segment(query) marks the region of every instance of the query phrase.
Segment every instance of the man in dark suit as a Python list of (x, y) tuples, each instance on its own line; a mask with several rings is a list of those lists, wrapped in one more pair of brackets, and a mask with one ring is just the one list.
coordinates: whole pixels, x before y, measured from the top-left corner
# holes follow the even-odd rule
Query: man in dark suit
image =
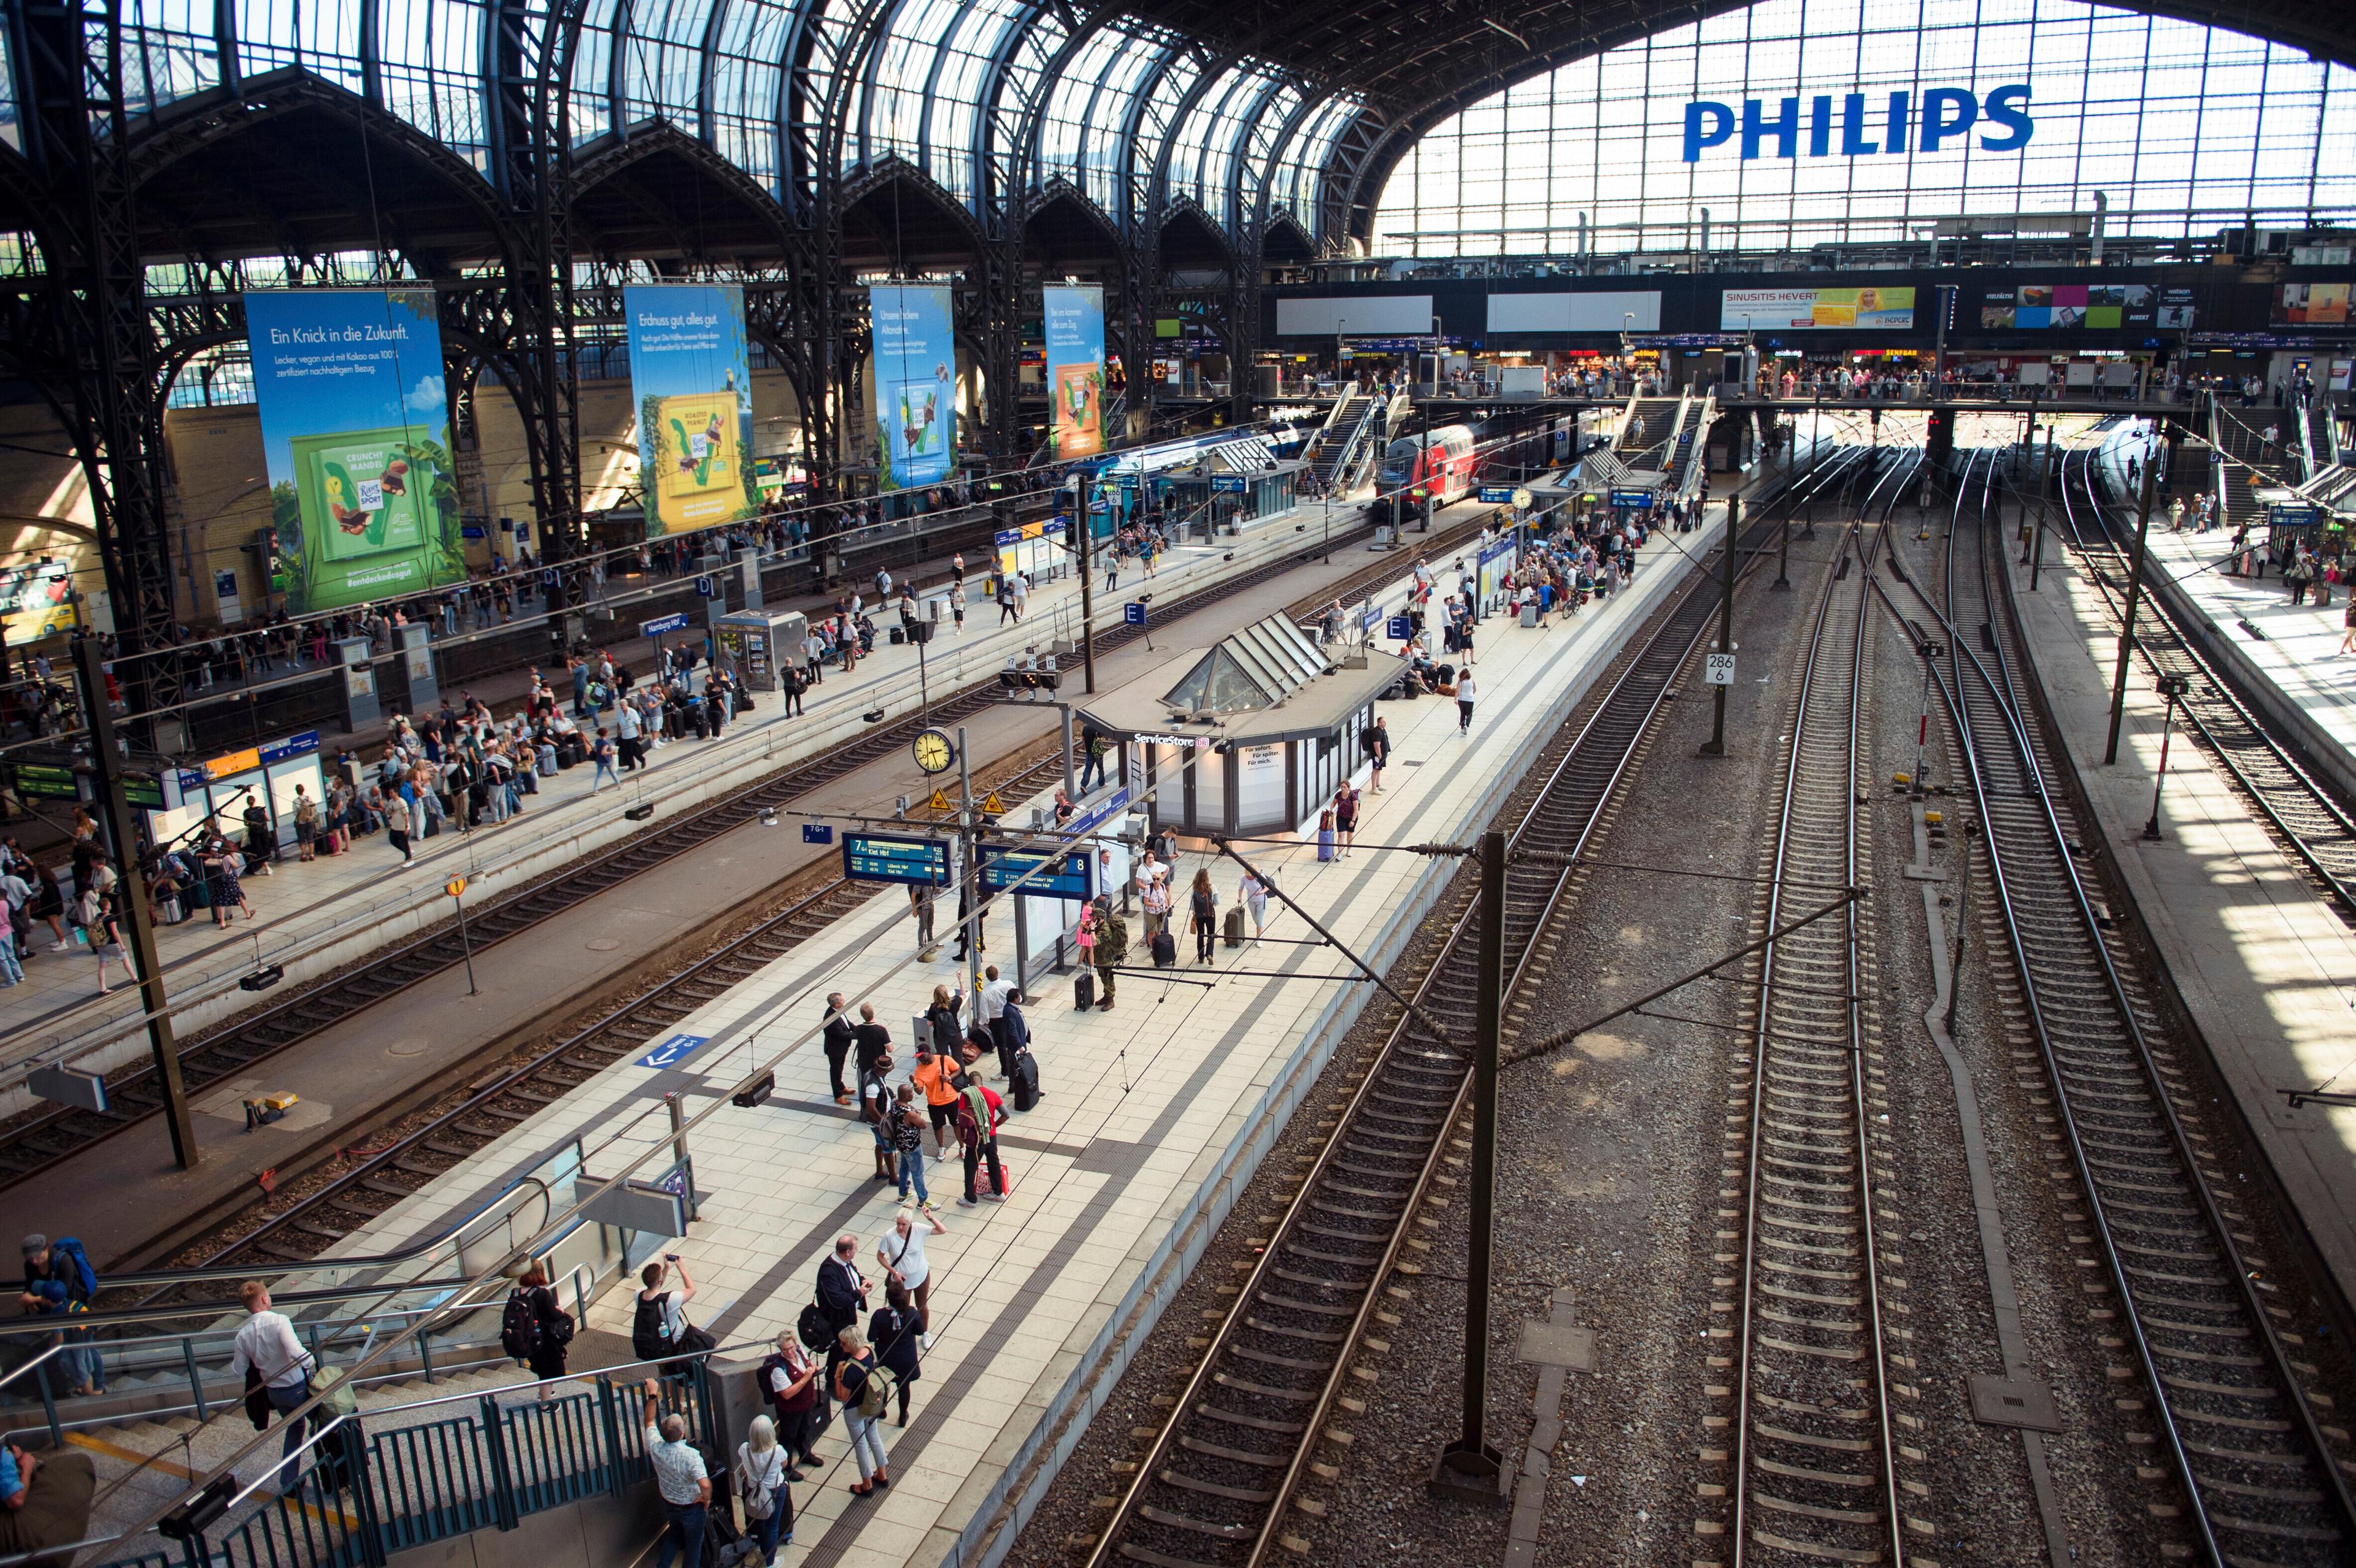
[(845, 1014), (847, 1000), (843, 994), (838, 991), (830, 993), (826, 1000), (826, 1019), (822, 1038), (822, 1044), (829, 1066), (831, 1090), (837, 1104), (847, 1105), (853, 1104), (851, 1094), (844, 1081), (844, 1070), (854, 1040), (853, 1027)]
[(1017, 990), (1010, 990), (1005, 997), (1001, 1011), (1000, 1027), (995, 1032), (995, 1040), (1001, 1075), (1011, 1080), (1013, 1074), (1016, 1054), (1027, 1049), (1030, 1037), (1027, 1023), (1021, 1010), (1022, 994)]
[(859, 1323), (867, 1304), (868, 1287), (855, 1263), (858, 1237), (847, 1232), (838, 1237), (833, 1253), (819, 1266), (816, 1285), (816, 1303), (825, 1314), (830, 1332), (821, 1390), (821, 1413), (834, 1385), (834, 1373), (841, 1354), (838, 1339), (841, 1329)]

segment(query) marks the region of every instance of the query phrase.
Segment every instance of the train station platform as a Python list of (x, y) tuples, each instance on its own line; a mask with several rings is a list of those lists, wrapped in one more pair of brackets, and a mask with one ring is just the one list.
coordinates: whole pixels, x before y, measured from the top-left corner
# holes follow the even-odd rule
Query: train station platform
[[(1012, 1187), (1005, 1203), (959, 1208), (960, 1167), (927, 1157), (926, 1180), (948, 1232), (931, 1240), (933, 1333), (908, 1426), (884, 1425), (894, 1485), (873, 1499), (854, 1499), (839, 1428), (823, 1440), (824, 1468), (795, 1491), (797, 1538), (786, 1563), (881, 1568), (977, 1560), (1015, 1530), (1228, 1209), (1301, 1095), (1364, 1008), (1369, 989), (1342, 954), (1316, 944), (1300, 915), (1272, 903), (1265, 945), (1222, 946), (1201, 966), (1182, 936), (1180, 965), (1166, 973), (1123, 973), (1112, 1010), (1076, 1013), (1068, 979), (1053, 982), (1027, 1009), (1045, 1098), (1001, 1135)], [(864, 1270), (900, 1209), (894, 1189), (873, 1180), (869, 1132), (830, 1097), (818, 1030), (830, 990), (873, 1005), (906, 1072), (910, 1019), (960, 966), (916, 954), (906, 901), (887, 887), (849, 916), (673, 1026), (680, 1044), (615, 1063), (335, 1249), (372, 1254), (436, 1230), (559, 1152), (580, 1147), (591, 1175), (658, 1174), (672, 1161), (663, 1095), (681, 1095), (701, 1214), (676, 1245), (700, 1289), (689, 1314), (748, 1366), (774, 1336), (793, 1327), (836, 1235), (856, 1234)], [(1436, 699), (1381, 703), (1396, 748), (1382, 795), (1367, 795), (1355, 854), (1320, 863), (1312, 843), (1249, 845), (1290, 897), (1378, 968), (1398, 958), (1459, 863), (1374, 845), (1469, 841), (1521, 781), (1569, 710), (1654, 610), (1675, 595), (1724, 526), (1715, 507), (1701, 532), (1655, 536), (1631, 589), (1540, 631), (1496, 622), (1481, 641), (1481, 697), (1470, 735), (1460, 734), (1456, 704)], [(776, 1096), (749, 1110), (722, 1099), (753, 1064), (778, 1055)], [(1234, 900), (1237, 869), (1197, 851), (1182, 854), (1173, 877), (1182, 884), (1208, 863), (1223, 905)], [(626, 1331), (631, 1296), (617, 1290), (590, 1310), (591, 1328)], [(1147, 964), (1141, 920), (1130, 916), (1132, 965)], [(1007, 952), (1008, 920), (997, 915), (991, 957)]]
[[(2118, 637), (2099, 594), (2068, 557), (2050, 551), (2037, 593), (2028, 592), (2026, 568), (2011, 568), (2036, 669), (2112, 860), (2119, 869), (2169, 978), (2207, 1044), (2215, 1069), (2345, 1304), (2356, 1301), (2356, 1108), (2290, 1107), (2285, 1091), (2356, 1087), (2356, 935), (2276, 843), (2231, 783), (2178, 725), (2159, 805), (2160, 840), (2144, 840), (2162, 743), (2163, 703), (2140, 661), (2129, 674), (2118, 763), (2102, 764)], [(2268, 613), (2256, 594), (2276, 594), (2268, 625), (2289, 629), (2296, 618), (2275, 582), (2247, 585), (2201, 571), (2226, 536), (2164, 538), (2164, 525), (2153, 533), (2153, 569), (2173, 571), (2184, 591), (2216, 607), (2224, 626)], [(2247, 644), (2270, 657), (2293, 638)], [(2224, 1138), (2224, 1129), (2211, 1125), (2195, 1142)]]
[[(2312, 758), (2344, 794), (2356, 795), (2356, 654), (2340, 653), (2351, 584), (2337, 585), (2329, 606), (2292, 605), (2288, 586), (2270, 563), (2261, 578), (2234, 575), (2228, 554), (2233, 533), (2221, 526), (2204, 533), (2169, 529), (2163, 497), (2156, 507), (2148, 539), (2147, 589), (2160, 595), (2202, 635), (2202, 651), (2221, 662), (2276, 723), (2298, 737)], [(2102, 456), (2112, 476), (2112, 495), (2129, 494), (2123, 476), (2130, 433), (2115, 431)], [(2130, 538), (2135, 517), (2125, 512)]]
[[(916, 712), (926, 691), (937, 699), (993, 675), (1010, 656), (1079, 637), (1080, 592), (1069, 571), (1035, 588), (1023, 622), (1001, 626), (996, 604), (971, 604), (962, 635), (945, 625), (920, 660), (916, 647), (881, 642), (848, 679), (834, 672), (805, 698), (803, 715), (785, 716), (780, 696), (766, 693), (716, 741), (674, 741), (649, 753), (646, 767), (591, 797), (591, 767), (584, 763), (546, 780), (510, 821), (412, 843), (413, 861), (402, 863), (381, 833), (357, 841), (351, 853), (302, 863), (288, 850), (270, 875), (247, 877), (243, 887), (258, 915), (220, 930), (205, 912), (157, 932), (177, 1029), (187, 1033), (222, 1021), (252, 1002), (237, 979), (264, 965), (283, 965), (288, 987), (324, 976), (449, 918), (445, 882), (463, 874), (470, 906), (508, 892), (692, 810), (717, 796), (854, 738), (879, 708), (891, 720)], [(51, 953), (47, 927), (38, 926), (25, 982), (0, 994), (0, 1115), (26, 1108), (22, 1067), (64, 1055), (109, 1070), (146, 1051), (137, 1003), (116, 966), (112, 997), (98, 997), (96, 965), (82, 948)], [(1163, 603), (1308, 549), (1319, 538), (1320, 517), (1305, 509), (1206, 545), (1178, 546), (1162, 557), (1152, 578), (1124, 571), (1118, 595), (1098, 593), (1098, 628), (1119, 626), (1123, 602), (1146, 592)], [(1440, 530), (1486, 510), (1468, 502), (1434, 524)], [(650, 805), (651, 818), (633, 822), (624, 809)], [(521, 699), (493, 706), (502, 719), (518, 709)], [(354, 750), (365, 769), (376, 753)]]

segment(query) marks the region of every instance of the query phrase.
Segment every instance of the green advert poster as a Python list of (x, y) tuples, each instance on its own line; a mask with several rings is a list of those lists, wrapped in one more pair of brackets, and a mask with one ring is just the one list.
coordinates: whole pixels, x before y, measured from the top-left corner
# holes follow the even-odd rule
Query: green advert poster
[(321, 291), (248, 294), (245, 301), (287, 609), (297, 613), (333, 609), (428, 590), (466, 578), (458, 502), (451, 458), (440, 339), (430, 291)]

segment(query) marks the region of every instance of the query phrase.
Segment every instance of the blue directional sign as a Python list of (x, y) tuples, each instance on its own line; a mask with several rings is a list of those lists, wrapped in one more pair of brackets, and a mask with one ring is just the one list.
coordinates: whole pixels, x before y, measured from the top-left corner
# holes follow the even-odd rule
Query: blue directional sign
[(844, 835), (842, 848), (845, 878), (851, 880), (946, 887), (951, 882), (949, 846), (945, 839), (852, 833)]
[(1643, 507), (1652, 504), (1654, 497), (1650, 491), (1630, 491), (1615, 490), (1611, 493), (1611, 504), (1616, 507)]
[(1214, 493), (1229, 494), (1245, 494), (1248, 487), (1247, 475), (1222, 474), (1212, 475), (1211, 487)]
[(696, 580), (696, 591), (700, 598), (709, 599), (715, 596), (713, 577), (707, 575), (699, 575)]
[(1123, 605), (1123, 616), (1125, 624), (1142, 627), (1147, 624), (1147, 604), (1136, 602), (1129, 602)]
[(1511, 503), (1514, 492), (1511, 486), (1483, 485), (1479, 490), (1478, 500), (1484, 504), (1506, 505)]
[(1388, 618), (1386, 626), (1385, 635), (1387, 639), (1403, 642), (1408, 640), (1413, 635), (1412, 621), (1408, 615), (1393, 615)]
[(635, 1065), (653, 1069), (666, 1069), (679, 1064), (709, 1040), (710, 1037), (682, 1033), (670, 1036), (637, 1060)]
[(649, 639), (669, 633), (686, 629), (691, 619), (686, 612), (678, 612), (639, 623), (639, 636)]
[(1006, 890), (1042, 866), (1062, 861), (1061, 870), (1051, 869), (1023, 882), (1018, 891), (1023, 895), (1084, 901), (1093, 897), (1093, 857), (1085, 849), (1055, 856), (983, 844), (979, 847), (978, 869), (984, 891), (993, 892)]
[(826, 845), (833, 843), (835, 831), (832, 826), (815, 823), (804, 823), (802, 827), (802, 841), (807, 844)]

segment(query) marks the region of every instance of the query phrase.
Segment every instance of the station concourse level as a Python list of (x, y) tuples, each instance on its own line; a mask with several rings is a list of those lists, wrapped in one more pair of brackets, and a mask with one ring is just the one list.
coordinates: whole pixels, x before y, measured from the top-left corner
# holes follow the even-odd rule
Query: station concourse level
[(2356, 1555), (2356, 1003), (2355, 21), (2305, 4), (1720, 0), (1676, 16), (1505, 0), (1467, 23), (1376, 0), (688, 4), (379, 0), (351, 18), (258, 0), (79, 10), (0, 0), (0, 1179), (22, 1245), (21, 1322), (0, 1338), (0, 1568), (701, 1563), (1239, 1568), (1294, 1561), (2332, 1564)]

